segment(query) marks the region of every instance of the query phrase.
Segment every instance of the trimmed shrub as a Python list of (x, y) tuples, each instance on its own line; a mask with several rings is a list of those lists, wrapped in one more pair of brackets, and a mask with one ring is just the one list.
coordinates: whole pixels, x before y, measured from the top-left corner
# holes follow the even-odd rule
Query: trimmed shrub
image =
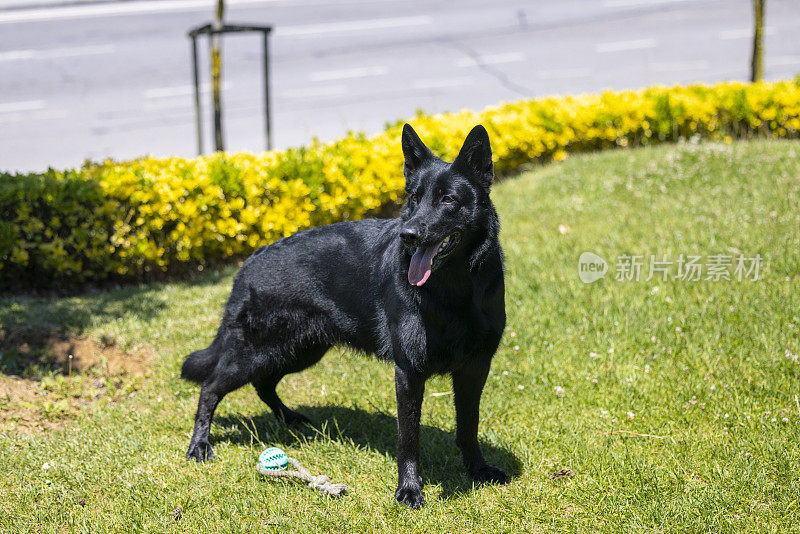
[[(261, 246), (310, 226), (364, 217), (401, 201), (404, 183), (399, 139), (402, 121), (371, 138), (355, 133), (329, 144), (314, 143), (306, 147), (255, 154), (218, 153), (194, 158), (145, 158), (124, 162), (88, 163), (82, 169), (18, 175), (0, 174), (0, 288), (11, 289), (57, 287), (113, 279), (146, 280), (245, 255)], [(517, 172), (524, 164), (566, 158), (569, 153), (678, 140), (695, 136), (725, 141), (756, 136), (797, 138), (800, 127), (800, 80), (753, 84), (727, 83), (681, 87), (653, 87), (638, 91), (609, 91), (601, 94), (542, 98), (492, 106), (482, 111), (417, 116), (410, 122), (429, 146), (446, 159), (454, 159), (468, 130), (481, 122), (491, 135), (496, 173), (502, 175)]]

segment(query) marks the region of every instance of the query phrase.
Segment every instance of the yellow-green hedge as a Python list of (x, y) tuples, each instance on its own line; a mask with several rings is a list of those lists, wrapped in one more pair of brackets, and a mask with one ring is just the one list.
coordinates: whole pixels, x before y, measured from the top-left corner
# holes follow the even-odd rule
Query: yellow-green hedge
[[(0, 286), (7, 288), (48, 287), (111, 279), (146, 279), (249, 253), (258, 247), (307, 227), (348, 219), (357, 219), (401, 200), (403, 185), (400, 122), (373, 137), (353, 134), (332, 143), (260, 154), (216, 154), (194, 158), (145, 158), (119, 163), (111, 161), (87, 164), (82, 169), (22, 175), (0, 174)], [(694, 136), (727, 140), (758, 135), (797, 137), (800, 129), (800, 80), (755, 84), (729, 83), (683, 87), (654, 87), (638, 91), (613, 91), (592, 95), (550, 97), (491, 106), (482, 111), (416, 116), (410, 121), (430, 148), (447, 159), (455, 156), (468, 129), (481, 122), (491, 134), (496, 172), (506, 175), (531, 162), (564, 159), (571, 152), (654, 143)]]

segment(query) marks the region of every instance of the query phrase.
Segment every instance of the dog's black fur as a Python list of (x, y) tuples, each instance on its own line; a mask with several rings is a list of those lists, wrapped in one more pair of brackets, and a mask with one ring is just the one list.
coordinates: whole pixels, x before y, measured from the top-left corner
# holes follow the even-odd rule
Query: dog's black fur
[[(470, 476), (477, 481), (505, 483), (506, 473), (485, 463), (477, 441), (479, 400), (505, 325), (503, 257), (498, 239), (499, 221), (489, 195), (493, 174), (490, 143), (486, 130), (480, 124), (471, 131), (454, 163), (449, 164), (434, 156), (408, 124), (401, 135), (408, 200), (400, 218), (339, 223), (304, 231), (259, 249), (246, 261), (236, 277), (217, 335), (208, 348), (190, 354), (183, 365), (182, 377), (202, 384), (194, 431), (186, 457), (201, 461), (213, 459), (208, 435), (213, 412), (224, 395), (251, 382), (262, 400), (285, 422), (307, 422), (307, 418), (285, 406), (274, 389), (283, 376), (300, 371), (318, 362), (332, 345), (346, 345), (394, 363), (398, 418), (398, 487), (394, 498), (415, 509), (424, 504), (418, 463), (420, 414), (425, 380), (433, 374), (451, 373), (457, 420), (456, 440)], [(424, 251), (439, 251), (431, 263)], [(432, 248), (449, 236), (443, 248)], [(428, 264), (433, 272), (422, 276)]]

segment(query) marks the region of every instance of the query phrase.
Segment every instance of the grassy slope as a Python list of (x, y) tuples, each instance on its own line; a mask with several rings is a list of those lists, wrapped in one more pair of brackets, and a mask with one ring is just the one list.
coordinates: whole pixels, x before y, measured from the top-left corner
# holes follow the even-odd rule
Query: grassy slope
[[(112, 335), (128, 344), (152, 343), (162, 356), (151, 380), (129, 399), (97, 403), (65, 430), (37, 436), (0, 434), (0, 530), (173, 531), (301, 530), (446, 532), (469, 531), (787, 531), (800, 521), (800, 408), (795, 405), (800, 367), (790, 356), (800, 353), (798, 298), (800, 230), (800, 145), (795, 142), (758, 142), (729, 145), (688, 145), (581, 156), (499, 184), (493, 194), (504, 226), (502, 236), (508, 260), (508, 330), (497, 357), (483, 398), (481, 435), (487, 457), (517, 476), (507, 487), (473, 487), (463, 474), (455, 445), (452, 397), (447, 379), (430, 382), (423, 410), (422, 457), (427, 507), (415, 513), (394, 504), (395, 406), (391, 368), (361, 356), (333, 353), (314, 369), (289, 378), (278, 388), (285, 401), (318, 421), (318, 428), (292, 433), (278, 426), (249, 386), (227, 397), (218, 411), (212, 432), (218, 460), (205, 466), (184, 461), (198, 388), (177, 379), (181, 356), (211, 340), (233, 271), (188, 283), (131, 288), (54, 302), (18, 300), (0, 302), (0, 322), (56, 322), (97, 335)], [(732, 254), (732, 249), (764, 256), (766, 269), (760, 282), (614, 281), (614, 259), (621, 254)], [(277, 444), (311, 468), (355, 489), (343, 500), (325, 499), (299, 484), (261, 479), (252, 468), (260, 450)], [(604, 280), (586, 286), (577, 278), (577, 257), (585, 249), (609, 258), (611, 271)], [(552, 481), (548, 475), (563, 467), (576, 475)], [(614, 429), (657, 437), (610, 434)], [(181, 506), (183, 515), (176, 523), (171, 512)]]

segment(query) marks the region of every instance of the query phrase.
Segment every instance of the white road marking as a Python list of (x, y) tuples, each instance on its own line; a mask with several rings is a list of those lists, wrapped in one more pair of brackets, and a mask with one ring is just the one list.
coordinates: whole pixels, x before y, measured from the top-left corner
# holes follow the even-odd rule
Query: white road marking
[(280, 97), (287, 99), (297, 99), (317, 97), (324, 97), (341, 96), (347, 94), (347, 87), (344, 85), (331, 85), (327, 86), (310, 87), (302, 89), (298, 89), (281, 94)]
[[(194, 94), (194, 86), (189, 84), (185, 85), (156, 88), (149, 89), (145, 91), (144, 96), (149, 99), (167, 98), (190, 95)], [(211, 87), (210, 83), (207, 82), (200, 85), (201, 92), (205, 92), (210, 91)], [(230, 89), (233, 85), (228, 82), (223, 82), (222, 87), (223, 90)]]
[(470, 57), (460, 59), (455, 63), (459, 67), (474, 67), (480, 65), (489, 65), (510, 63), (524, 61), (526, 57), (523, 53), (516, 52), (481, 56), (479, 61)]
[(395, 28), (426, 25), (432, 23), (432, 18), (428, 16), (417, 16), (413, 17), (405, 17), (361, 20), (303, 25), (275, 27), (274, 34), (279, 37), (311, 37), (322, 34)]
[(456, 77), (454, 78), (422, 79), (414, 82), (412, 86), (416, 89), (431, 89), (453, 87), (466, 85), (472, 82), (472, 77)]
[(16, 50), (0, 52), (0, 62), (9, 61), (40, 59), (48, 59), (72, 57), (107, 54), (113, 53), (116, 48), (112, 45), (108, 44), (104, 45), (87, 46), (51, 49), (38, 49)]
[(564, 69), (558, 69), (542, 70), (537, 72), (538, 77), (545, 80), (556, 79), (563, 79), (582, 78), (591, 76), (592, 70), (588, 68), (568, 68)]
[(183, 85), (181, 86), (155, 88), (146, 90), (144, 94), (145, 98), (150, 99), (168, 98), (178, 96), (182, 96), (191, 95), (194, 90), (194, 86), (190, 85)]
[(0, 113), (6, 113), (24, 111), (29, 111), (43, 109), (45, 106), (45, 100), (31, 100), (29, 101), (22, 101), (7, 103), (0, 103)]
[[(753, 28), (742, 28), (740, 29), (733, 29), (720, 31), (718, 34), (718, 38), (724, 40), (729, 40), (747, 38), (752, 38), (753, 34)], [(766, 35), (774, 35), (776, 32), (775, 27), (764, 27), (763, 34)]]
[[(54, 20), (126, 15), (137, 15), (160, 12), (179, 11), (205, 11), (210, 9), (212, 3), (207, 0), (143, 0), (118, 3), (110, 3), (57, 7), (45, 9), (26, 9), (14, 10), (0, 13), (0, 23), (30, 22)], [(277, 0), (227, 0), (225, 4), (231, 7), (253, 4), (272, 3)]]
[(373, 76), (379, 76), (388, 73), (388, 67), (384, 66), (374, 66), (370, 67), (360, 67), (335, 70), (320, 71), (312, 73), (308, 77), (310, 81), (314, 82), (361, 78)]
[(663, 4), (680, 3), (692, 0), (603, 0), (603, 7), (609, 8), (626, 7), (649, 6)]
[(19, 122), (26, 122), (40, 120), (46, 120), (61, 119), (67, 117), (68, 113), (64, 110), (39, 110), (41, 111), (23, 112), (16, 112), (0, 115), (0, 124)]
[(143, 103), (142, 109), (150, 111), (161, 111), (171, 109), (187, 109), (193, 106), (193, 102), (184, 95), (179, 97), (168, 97), (148, 100)]
[(622, 41), (602, 43), (597, 44), (595, 47), (596, 52), (601, 53), (605, 53), (636, 50), (655, 48), (657, 44), (656, 40), (652, 38)]
[(800, 64), (800, 56), (778, 56), (770, 58), (768, 56), (765, 61), (768, 66), (789, 66), (796, 65)]
[(693, 70), (704, 70), (710, 68), (710, 61), (698, 60), (696, 61), (685, 61), (663, 62), (656, 62), (651, 65), (651, 69), (656, 72), (675, 72)]

